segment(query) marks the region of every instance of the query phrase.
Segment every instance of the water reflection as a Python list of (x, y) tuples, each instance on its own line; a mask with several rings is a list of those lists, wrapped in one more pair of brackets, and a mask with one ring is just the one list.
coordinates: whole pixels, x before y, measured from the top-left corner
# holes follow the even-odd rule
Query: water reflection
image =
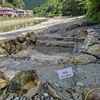
[(19, 29), (22, 28), (26, 28), (26, 27), (35, 25), (44, 21), (46, 20), (37, 20), (35, 21), (23, 22), (24, 23), (16, 24), (17, 23), (13, 24), (15, 25), (3, 26), (3, 21), (2, 24), (0, 27), (0, 32), (6, 32)]

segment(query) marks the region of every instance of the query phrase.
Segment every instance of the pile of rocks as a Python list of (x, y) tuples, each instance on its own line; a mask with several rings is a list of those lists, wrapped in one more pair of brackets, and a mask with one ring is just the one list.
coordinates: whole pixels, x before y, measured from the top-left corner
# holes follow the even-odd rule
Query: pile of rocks
[(59, 96), (56, 92), (57, 91), (53, 89), (53, 87), (52, 89), (48, 83), (47, 85), (47, 82), (44, 83), (40, 85), (39, 83), (34, 89), (34, 87), (30, 89), (25, 93), (24, 93), (21, 95), (17, 94), (16, 91), (11, 93), (7, 93), (7, 89), (5, 89), (0, 97), (0, 100), (63, 100), (63, 98)]
[(61, 99), (55, 98), (51, 95), (43, 91), (41, 91), (35, 95), (31, 98), (27, 97), (26, 94), (21, 95), (15, 94), (17, 93), (12, 93), (8, 95), (4, 96), (6, 97), (0, 100), (67, 100), (65, 99)]
[(54, 99), (51, 95), (43, 91), (40, 91), (39, 93), (34, 96), (33, 95), (33, 100), (57, 100), (59, 99)]
[[(10, 80), (10, 77), (8, 81), (6, 77), (4, 76), (7, 76), (3, 74), (5, 73), (0, 72), (0, 89), (4, 91), (2, 93), (0, 90), (0, 96), (1, 94), (0, 99), (0, 100), (4, 100), (6, 94), (6, 97), (8, 92), (11, 93), (25, 94), (24, 93), (24, 92), (33, 87), (35, 87), (38, 81), (38, 79), (37, 74), (35, 70), (28, 70), (26, 71), (22, 71), (16, 72), (15, 76), (11, 79)], [(11, 94), (7, 97), (9, 98), (10, 97), (14, 98), (17, 96), (15, 94)], [(6, 100), (11, 100), (9, 99), (8, 99)], [(5, 92), (4, 90), (5, 87)], [(16, 100), (15, 98), (14, 100)]]
[(26, 48), (26, 42), (29, 37), (30, 37), (30, 33), (28, 32), (24, 33), (23, 33), (15, 37), (10, 37), (9, 39), (1, 40), (0, 43), (0, 57), (2, 58), (7, 56), (12, 53), (17, 53), (23, 49)]
[(50, 94), (49, 94), (43, 91), (40, 91), (39, 93), (35, 95), (31, 98), (26, 97), (26, 95), (24, 94), (21, 96), (15, 93), (13, 93), (9, 94), (5, 100), (60, 100), (58, 99), (53, 98)]
[[(32, 100), (32, 99), (27, 98), (25, 95), (20, 96), (18, 94), (15, 93), (12, 93), (8, 95), (7, 98), (5, 100)], [(34, 99), (33, 100), (34, 100)]]

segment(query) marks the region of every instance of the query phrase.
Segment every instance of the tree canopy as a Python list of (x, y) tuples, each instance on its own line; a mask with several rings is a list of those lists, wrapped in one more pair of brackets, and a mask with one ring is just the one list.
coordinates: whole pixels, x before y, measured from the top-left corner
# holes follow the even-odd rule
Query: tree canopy
[(22, 9), (26, 6), (25, 5), (23, 1), (24, 0), (0, 0), (0, 4), (5, 5), (3, 6), (14, 8), (18, 8)]
[(24, 9), (22, 8), (29, 9), (33, 9), (33, 12), (34, 16), (40, 16), (40, 17), (42, 16), (47, 17), (62, 16), (77, 16), (86, 14), (86, 18), (91, 19), (95, 21), (96, 21), (100, 22), (100, 0), (29, 0), (31, 1), (27, 0), (0, 0), (0, 4), (2, 4), (2, 5), (14, 8), (19, 8)]
[(90, 4), (89, 9), (88, 7), (87, 15), (86, 13), (87, 18), (90, 18), (96, 21), (100, 22), (100, 0), (89, 0)]

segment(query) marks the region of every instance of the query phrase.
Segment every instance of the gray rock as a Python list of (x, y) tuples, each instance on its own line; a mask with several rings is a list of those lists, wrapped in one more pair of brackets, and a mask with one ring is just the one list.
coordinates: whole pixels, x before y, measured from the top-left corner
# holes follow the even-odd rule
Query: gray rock
[(21, 100), (19, 99), (21, 98), (18, 97), (14, 98), (14, 100)]
[(90, 21), (86, 21), (82, 23), (81, 26), (83, 27), (88, 26), (92, 26), (98, 24), (97, 22)]
[(70, 25), (70, 26), (66, 28), (66, 32), (67, 31), (80, 27), (80, 25), (78, 24), (72, 24), (74, 25)]
[(79, 100), (79, 97), (78, 99), (79, 95), (78, 93), (73, 93), (72, 95), (74, 99), (75, 100)]
[(56, 86), (59, 87), (59, 84), (55, 83)]
[(52, 96), (50, 99), (50, 100), (54, 100)]
[(44, 100), (44, 96), (41, 96), (41, 100)]
[[(5, 55), (5, 58), (8, 54), (7, 51), (4, 49), (0, 47), (0, 55)], [(1, 57), (2, 59), (2, 56)], [(4, 58), (4, 57), (3, 56), (3, 58)]]
[(70, 47), (68, 48), (74, 47), (75, 43), (73, 42), (69, 42), (57, 41), (48, 41), (46, 44), (46, 46), (50, 45), (48, 46), (53, 46), (66, 47)]
[[(27, 90), (33, 87), (37, 84), (38, 80), (38, 78), (37, 74), (35, 70), (29, 70), (25, 71), (20, 71), (15, 74), (14, 78), (10, 81), (9, 90), (11, 92), (15, 92), (15, 93), (21, 89), (23, 90)], [(20, 81), (19, 82), (19, 80), (20, 80)]]
[(0, 100), (6, 100), (7, 96), (6, 92), (6, 88), (1, 95), (1, 92), (0, 95)]
[(5, 99), (8, 100), (12, 100), (9, 98)]
[[(82, 46), (83, 49), (88, 49), (89, 46), (93, 46), (95, 44), (99, 44), (98, 35), (97, 37), (98, 34), (95, 30), (91, 29), (91, 31), (89, 31), (87, 36)], [(89, 30), (90, 30), (90, 29), (89, 28)]]
[(14, 97), (14, 93), (10, 93), (8, 97), (8, 98), (13, 99)]
[(88, 34), (88, 33), (83, 30), (84, 29), (80, 29), (80, 31), (79, 29), (75, 37), (79, 39), (85, 39)]
[(81, 86), (83, 86), (83, 83), (81, 82), (77, 82), (76, 85)]
[(32, 44), (35, 44), (36, 42), (36, 37), (35, 36), (31, 36), (29, 39)]
[(48, 93), (44, 93), (44, 96), (47, 97), (48, 97)]

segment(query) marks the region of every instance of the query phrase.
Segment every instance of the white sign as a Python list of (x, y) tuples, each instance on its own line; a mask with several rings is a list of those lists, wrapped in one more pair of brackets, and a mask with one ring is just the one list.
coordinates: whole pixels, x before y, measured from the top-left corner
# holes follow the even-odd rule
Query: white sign
[(57, 71), (59, 78), (59, 79), (63, 79), (74, 76), (73, 72), (72, 67), (68, 67), (70, 68), (67, 68)]

